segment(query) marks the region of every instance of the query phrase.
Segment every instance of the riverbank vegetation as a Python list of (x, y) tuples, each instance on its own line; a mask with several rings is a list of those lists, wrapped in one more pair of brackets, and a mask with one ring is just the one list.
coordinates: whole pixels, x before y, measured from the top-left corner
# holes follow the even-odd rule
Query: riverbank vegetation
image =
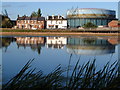
[(4, 14), (0, 15), (0, 20), (1, 18), (0, 23), (0, 28), (12, 28), (15, 24), (15, 22), (14, 22), (10, 19), (8, 15), (7, 10), (4, 10), (4, 12), (1, 12)]
[(94, 23), (89, 22), (85, 24), (84, 23), (83, 28), (87, 29), (91, 29), (89, 30), (97, 28), (99, 26), (92, 24)]
[[(73, 69), (70, 69), (70, 65), (65, 69), (62, 68), (61, 65), (58, 65), (53, 71), (46, 75), (43, 75), (43, 73), (41, 70), (37, 72), (35, 72), (35, 69), (31, 69), (31, 64), (33, 61), (34, 60), (29, 60), (26, 65), (22, 68), (20, 72), (7, 83), (4, 85), (3, 86), (3, 90), (15, 90), (28, 89), (32, 89), (49, 90), (54, 90), (58, 89), (69, 90), (76, 90), (82, 88), (82, 89), (89, 88), (93, 88), (97, 90), (102, 89), (104, 90), (114, 88), (120, 88), (120, 74), (118, 70), (119, 69), (119, 65), (117, 61), (112, 64), (111, 65), (109, 61), (104, 67), (99, 70), (95, 69), (97, 68), (95, 62), (96, 64), (96, 60), (90, 61), (82, 65), (79, 65), (80, 60), (77, 61), (76, 64)], [(66, 76), (63, 76), (63, 73), (66, 73)]]

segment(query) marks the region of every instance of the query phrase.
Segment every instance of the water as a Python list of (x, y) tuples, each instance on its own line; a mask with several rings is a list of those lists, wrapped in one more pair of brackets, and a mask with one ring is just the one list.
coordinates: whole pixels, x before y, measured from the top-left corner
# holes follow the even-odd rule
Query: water
[(29, 60), (35, 58), (35, 59), (32, 64), (32, 68), (36, 67), (37, 68), (36, 71), (42, 70), (44, 74), (46, 74), (52, 71), (57, 65), (61, 64), (63, 68), (66, 68), (68, 65), (70, 56), (72, 53), (72, 59), (70, 63), (71, 67), (73, 67), (76, 63), (79, 58), (80, 58), (80, 64), (82, 64), (90, 60), (96, 59), (96, 65), (97, 69), (99, 69), (103, 67), (108, 61), (111, 61), (111, 63), (117, 60), (118, 60), (118, 46), (119, 46), (117, 42), (116, 37), (79, 37), (81, 36), (73, 37), (56, 37), (52, 36), (46, 37), (29, 37), (7, 36), (3, 36), (2, 39), (2, 46), (0, 46), (0, 51), (2, 51), (2, 69), (3, 69), (2, 73), (3, 83), (7, 82), (8, 81), (19, 72), (26, 63)]

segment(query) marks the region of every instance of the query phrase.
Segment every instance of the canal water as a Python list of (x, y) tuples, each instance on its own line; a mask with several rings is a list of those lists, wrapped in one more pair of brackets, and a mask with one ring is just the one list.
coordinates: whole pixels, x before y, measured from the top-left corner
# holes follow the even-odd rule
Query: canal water
[(22, 68), (28, 61), (29, 60), (34, 58), (35, 59), (32, 63), (32, 67), (30, 68), (36, 68), (36, 71), (42, 70), (44, 74), (47, 74), (51, 72), (54, 68), (60, 64), (61, 64), (62, 68), (66, 68), (68, 66), (70, 57), (72, 54), (70, 65), (73, 68), (80, 57), (80, 61), (79, 64), (83, 65), (82, 64), (87, 62), (87, 61), (96, 59), (96, 68), (98, 69), (102, 68), (109, 60), (112, 63), (117, 60), (118, 60), (118, 43), (115, 42), (115, 40), (112, 40), (111, 37), (90, 37), (78, 36), (70, 37), (72, 36), (61, 37), (57, 36), (57, 37), (52, 36), (46, 37), (48, 36), (28, 37), (30, 36), (25, 37), (21, 36), (2, 36), (1, 38), (2, 46), (0, 46), (0, 50), (2, 53), (2, 82), (4, 83), (8, 81), (19, 72)]

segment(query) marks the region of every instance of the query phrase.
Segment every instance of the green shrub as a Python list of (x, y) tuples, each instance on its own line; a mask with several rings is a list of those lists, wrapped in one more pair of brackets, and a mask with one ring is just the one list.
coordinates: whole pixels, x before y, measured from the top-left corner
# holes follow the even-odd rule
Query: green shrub
[(88, 22), (88, 23), (83, 25), (83, 28), (88, 29), (92, 29), (97, 28), (97, 26), (90, 22)]

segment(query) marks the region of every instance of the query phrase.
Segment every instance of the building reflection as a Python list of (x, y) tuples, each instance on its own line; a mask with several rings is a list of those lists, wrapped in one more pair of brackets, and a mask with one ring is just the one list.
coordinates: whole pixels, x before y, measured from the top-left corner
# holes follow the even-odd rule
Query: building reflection
[(46, 37), (46, 44), (47, 48), (52, 48), (63, 49), (64, 47), (65, 44), (66, 46), (67, 42), (67, 38), (65, 37)]
[(66, 44), (67, 52), (73, 54), (89, 55), (99, 55), (106, 54), (115, 53), (115, 45), (112, 45), (112, 44), (107, 41), (109, 40), (104, 39), (90, 38), (81, 38), (69, 37), (67, 40), (67, 46)]
[(58, 49), (63, 49), (65, 45), (67, 49), (67, 51), (68, 53), (75, 54), (93, 55), (97, 55), (106, 54), (115, 53), (115, 45), (119, 44), (118, 43), (117, 38), (107, 38), (99, 37), (95, 38), (89, 37), (90, 38), (80, 37), (2, 37), (2, 39), (0, 41), (2, 44), (0, 47), (4, 47), (6, 48), (5, 50), (6, 52), (7, 48), (10, 44), (12, 42), (16, 41), (16, 43), (19, 50), (19, 47), (25, 47), (23, 48), (29, 47), (32, 49), (30, 50), (37, 51), (39, 55), (41, 51), (41, 47), (47, 46), (45, 47), (49, 48)]
[(23, 48), (29, 47), (34, 51), (35, 51), (39, 52), (37, 53), (40, 54), (41, 48), (43, 46), (45, 46), (45, 38), (43, 37), (14, 37), (16, 38), (16, 42), (18, 46), (18, 48), (21, 47), (25, 47)]

